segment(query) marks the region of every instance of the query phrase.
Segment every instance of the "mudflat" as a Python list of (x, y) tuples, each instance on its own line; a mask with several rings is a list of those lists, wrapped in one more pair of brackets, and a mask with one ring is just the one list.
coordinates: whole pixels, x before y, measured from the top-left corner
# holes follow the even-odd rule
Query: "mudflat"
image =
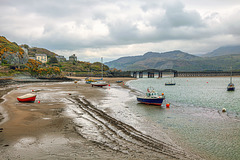
[[(4, 100), (0, 105), (1, 107), (2, 119), (0, 123), (0, 128), (2, 128), (2, 132), (0, 132), (0, 159), (93, 159), (185, 159), (200, 159), (199, 157), (192, 155), (174, 143), (169, 139), (163, 136), (153, 136), (149, 133), (160, 132), (159, 128), (149, 126), (149, 128), (144, 124), (148, 131), (144, 132), (137, 129), (137, 127), (118, 118), (112, 114), (112, 109), (102, 109), (101, 106), (104, 102), (103, 100), (109, 97), (106, 91), (112, 87), (127, 93), (129, 90), (127, 86), (115, 83), (116, 80), (121, 80), (125, 82), (133, 78), (109, 78), (104, 80), (112, 85), (101, 88), (99, 87), (91, 87), (91, 85), (85, 84), (84, 79), (75, 77), (77, 83), (72, 82), (36, 83), (12, 86), (12, 90), (3, 96)], [(37, 96), (35, 103), (19, 103), (16, 98), (24, 94), (34, 92)]]

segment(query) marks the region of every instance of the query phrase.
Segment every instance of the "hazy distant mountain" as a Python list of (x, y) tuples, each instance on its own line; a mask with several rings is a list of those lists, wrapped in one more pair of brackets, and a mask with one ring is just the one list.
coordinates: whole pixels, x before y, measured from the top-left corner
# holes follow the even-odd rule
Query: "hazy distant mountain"
[(229, 55), (236, 54), (240, 54), (240, 45), (236, 45), (238, 46), (227, 46), (221, 47), (209, 53), (202, 55), (204, 57), (213, 57), (218, 56)]

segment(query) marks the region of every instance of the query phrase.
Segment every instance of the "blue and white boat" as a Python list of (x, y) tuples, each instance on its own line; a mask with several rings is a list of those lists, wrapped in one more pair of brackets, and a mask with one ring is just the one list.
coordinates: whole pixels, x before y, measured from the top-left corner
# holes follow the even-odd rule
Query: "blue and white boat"
[(165, 98), (164, 94), (160, 95), (159, 94), (159, 93), (154, 91), (154, 88), (150, 87), (147, 89), (146, 96), (139, 96), (137, 97), (137, 101), (144, 104), (148, 104), (161, 106), (163, 101)]

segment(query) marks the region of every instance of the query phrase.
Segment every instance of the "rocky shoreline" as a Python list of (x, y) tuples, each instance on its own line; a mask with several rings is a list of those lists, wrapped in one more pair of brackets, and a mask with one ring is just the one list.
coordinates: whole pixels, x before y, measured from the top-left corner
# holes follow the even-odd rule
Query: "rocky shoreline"
[(54, 77), (50, 78), (42, 77), (38, 78), (26, 77), (15, 77), (11, 78), (0, 78), (0, 87), (3, 86), (3, 87), (9, 85), (24, 83), (33, 83), (37, 82), (35, 83), (44, 82), (60, 82), (67, 81), (71, 81), (75, 80), (70, 78), (64, 77)]

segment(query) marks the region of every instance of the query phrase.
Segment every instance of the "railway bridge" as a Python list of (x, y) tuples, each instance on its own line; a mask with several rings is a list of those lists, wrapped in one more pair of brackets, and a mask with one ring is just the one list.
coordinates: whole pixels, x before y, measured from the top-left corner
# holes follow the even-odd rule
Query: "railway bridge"
[[(148, 70), (135, 71), (131, 71), (131, 77), (138, 78), (162, 78), (164, 74), (170, 75), (169, 74), (173, 75), (173, 77), (199, 77), (222, 76), (230, 76), (231, 74), (231, 72), (229, 71), (204, 71), (186, 72), (178, 71), (171, 69), (160, 70), (156, 69), (146, 69)], [(232, 76), (240, 76), (240, 72), (238, 71), (234, 71), (236, 72), (232, 72)]]
[(164, 73), (167, 74), (173, 74), (174, 78), (175, 77), (179, 76), (177, 74), (179, 73), (175, 70), (169, 69), (162, 70), (152, 69), (148, 69), (146, 70), (136, 71), (132, 71), (131, 74), (132, 77), (137, 78), (162, 78), (162, 77)]

